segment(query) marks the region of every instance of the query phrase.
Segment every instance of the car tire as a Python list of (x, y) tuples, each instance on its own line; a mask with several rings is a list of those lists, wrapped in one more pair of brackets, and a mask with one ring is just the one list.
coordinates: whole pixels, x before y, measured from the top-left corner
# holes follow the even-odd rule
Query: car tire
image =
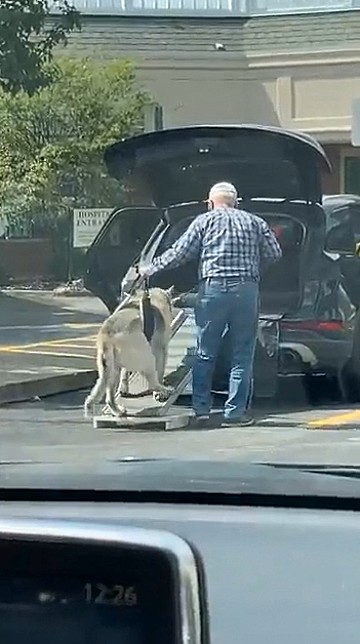
[(305, 384), (306, 398), (309, 405), (314, 406), (318, 406), (330, 399), (332, 400), (337, 397), (340, 397), (338, 383), (336, 377), (331, 375), (315, 376), (308, 374), (305, 377)]
[(344, 366), (339, 377), (339, 387), (341, 394), (342, 402), (353, 404), (360, 402), (360, 368), (356, 361), (352, 357)]
[(350, 403), (356, 403), (360, 402), (360, 313), (357, 312), (354, 328), (354, 335), (352, 353), (351, 357), (344, 366), (339, 377), (339, 385), (344, 403), (345, 402)]

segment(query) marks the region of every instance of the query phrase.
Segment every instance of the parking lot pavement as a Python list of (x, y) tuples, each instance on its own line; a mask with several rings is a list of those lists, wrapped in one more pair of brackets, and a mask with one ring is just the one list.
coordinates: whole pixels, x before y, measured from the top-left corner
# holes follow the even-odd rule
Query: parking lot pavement
[[(37, 466), (40, 462), (53, 464), (72, 463), (83, 469), (101, 466), (107, 462), (125, 458), (175, 458), (236, 460), (250, 462), (265, 462), (360, 465), (360, 410), (341, 407), (337, 405), (312, 409), (297, 403), (255, 406), (256, 423), (254, 427), (241, 429), (216, 427), (205, 431), (187, 429), (167, 432), (93, 430), (91, 420), (83, 418), (82, 406), (86, 393), (82, 391), (71, 394), (50, 397), (40, 401), (0, 407), (0, 436), (1, 446), (0, 467), (15, 463)], [(327, 419), (339, 417), (336, 425), (330, 426)]]
[(55, 296), (52, 291), (20, 290), (12, 289), (14, 290), (4, 290), (0, 293), (9, 299), (12, 298), (18, 301), (41, 305), (43, 307), (48, 306), (54, 310), (58, 310), (57, 316), (65, 315), (69, 315), (78, 313), (88, 315), (88, 314), (98, 316), (104, 318), (108, 313), (107, 309), (99, 298), (92, 296), (74, 294), (70, 296), (58, 295)]
[(105, 315), (101, 307), (95, 301), (92, 312), (88, 302), (87, 311), (81, 310), (80, 301), (84, 298), (73, 298), (77, 301), (67, 302), (64, 297), (60, 301), (51, 294), (0, 293), (0, 387), (12, 383), (25, 382), (37, 378), (91, 369), (95, 368), (95, 335)]
[[(10, 462), (38, 463), (43, 462), (76, 462), (81, 467), (94, 467), (96, 463), (125, 458), (156, 458), (160, 457), (191, 458), (215, 458), (228, 460), (349, 464), (360, 465), (360, 408), (347, 408), (331, 401), (331, 395), (317, 407), (310, 409), (299, 384), (295, 393), (284, 390), (279, 399), (269, 403), (255, 403), (256, 426), (247, 429), (217, 428), (205, 431), (183, 430), (168, 432), (94, 430), (90, 421), (83, 418), (82, 405), (86, 392), (54, 396), (31, 402), (0, 407), (0, 439), (1, 443), (0, 466)], [(106, 313), (99, 302), (93, 298), (56, 299), (49, 294), (4, 295), (0, 293), (0, 384), (21, 380), (67, 372), (74, 369), (85, 370), (93, 368), (95, 363), (95, 334)]]

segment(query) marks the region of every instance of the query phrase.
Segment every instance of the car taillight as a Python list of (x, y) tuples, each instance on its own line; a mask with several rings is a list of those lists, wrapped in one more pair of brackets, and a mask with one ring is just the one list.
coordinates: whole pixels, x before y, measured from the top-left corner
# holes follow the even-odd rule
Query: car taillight
[(274, 225), (272, 228), (272, 230), (278, 240), (280, 239), (282, 231), (281, 226)]
[(283, 320), (281, 323), (281, 327), (288, 330), (304, 330), (332, 332), (337, 332), (343, 330), (344, 326), (343, 321), (339, 320), (335, 320), (321, 321), (317, 320), (297, 321), (289, 321)]

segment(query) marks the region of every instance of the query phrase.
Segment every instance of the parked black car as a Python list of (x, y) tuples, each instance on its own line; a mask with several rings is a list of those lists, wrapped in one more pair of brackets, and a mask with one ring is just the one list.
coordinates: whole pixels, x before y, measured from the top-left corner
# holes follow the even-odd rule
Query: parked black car
[(326, 225), (327, 233), (326, 250), (339, 254), (339, 262), (343, 279), (343, 284), (353, 304), (358, 308), (360, 304), (360, 258), (358, 254), (360, 246), (360, 196), (348, 194), (341, 194), (323, 196), (323, 207), (326, 217)]
[[(169, 247), (187, 227), (195, 215), (207, 209), (203, 201), (211, 185), (220, 180), (228, 180), (236, 185), (242, 197), (242, 206), (267, 220), (278, 236), (283, 252), (282, 260), (264, 272), (261, 284), (261, 325), (255, 369), (255, 385), (257, 395), (273, 396), (276, 390), (277, 377), (305, 376), (310, 389), (320, 376), (337, 380), (344, 397), (353, 400), (358, 398), (360, 375), (360, 322), (346, 294), (341, 288), (341, 272), (338, 258), (325, 252), (327, 231), (321, 191), (321, 170), (332, 170), (323, 148), (309, 136), (277, 128), (253, 125), (235, 126), (196, 126), (150, 132), (118, 143), (106, 149), (105, 162), (110, 175), (131, 186), (136, 186), (146, 198), (147, 206), (116, 209), (96, 238), (88, 253), (86, 287), (100, 297), (111, 311), (116, 307), (122, 288), (135, 280), (134, 265), (140, 261), (149, 261)], [(192, 262), (181, 268), (160, 273), (152, 278), (151, 285), (166, 287), (174, 284), (179, 293), (195, 292), (197, 287), (197, 264)], [(229, 362), (226, 335), (214, 378), (214, 389), (223, 391), (227, 384)]]

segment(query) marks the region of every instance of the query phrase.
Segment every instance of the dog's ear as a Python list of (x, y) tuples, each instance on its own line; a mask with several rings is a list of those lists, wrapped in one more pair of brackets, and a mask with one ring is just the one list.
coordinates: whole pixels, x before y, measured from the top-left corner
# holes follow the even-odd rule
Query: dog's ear
[(168, 289), (167, 288), (166, 293), (170, 300), (173, 298), (175, 291), (175, 286), (173, 285)]

